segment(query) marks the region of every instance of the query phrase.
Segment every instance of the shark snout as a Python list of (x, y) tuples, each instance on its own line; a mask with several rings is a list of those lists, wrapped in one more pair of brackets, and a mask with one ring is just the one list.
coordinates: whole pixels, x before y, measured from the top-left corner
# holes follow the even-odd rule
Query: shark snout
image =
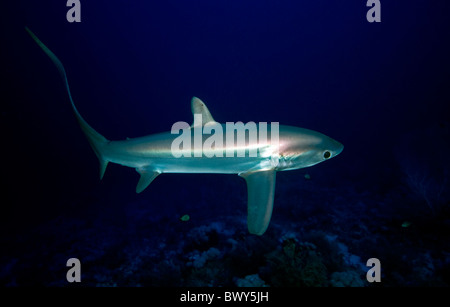
[(344, 147), (345, 146), (341, 143), (337, 141), (335, 141), (336, 145), (335, 144), (334, 156), (338, 155), (339, 154), (343, 151)]
[(330, 158), (338, 155), (343, 151), (344, 147), (345, 146), (341, 143), (335, 140), (330, 138), (330, 140), (329, 144), (328, 149), (331, 153)]

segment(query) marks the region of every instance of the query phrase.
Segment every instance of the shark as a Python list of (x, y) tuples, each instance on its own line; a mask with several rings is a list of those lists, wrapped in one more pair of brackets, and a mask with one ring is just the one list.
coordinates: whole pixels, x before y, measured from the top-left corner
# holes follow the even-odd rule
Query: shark
[[(285, 125), (276, 125), (276, 131), (260, 123), (255, 126), (256, 130), (267, 129), (266, 133), (270, 132), (270, 137), (259, 145), (249, 141), (249, 134), (245, 134), (245, 142), (219, 142), (209, 148), (216, 154), (196, 153), (195, 150), (202, 150), (203, 147), (192, 149), (193, 154), (177, 156), (173, 155), (173, 145), (178, 135), (171, 132), (158, 133), (145, 136), (114, 141), (107, 139), (91, 127), (83, 118), (78, 111), (72, 98), (66, 73), (64, 66), (54, 53), (26, 26), (26, 31), (51, 60), (59, 72), (64, 83), (75, 118), (97, 157), (100, 165), (100, 181), (103, 177), (108, 163), (114, 163), (135, 169), (141, 175), (136, 188), (137, 193), (144, 191), (156, 177), (163, 173), (208, 173), (237, 174), (246, 180), (248, 196), (247, 207), (247, 227), (250, 234), (261, 235), (265, 233), (268, 227), (272, 216), (277, 172), (304, 168), (312, 166), (335, 157), (342, 152), (344, 146), (339, 142), (319, 132), (303, 128)], [(194, 118), (194, 123), (182, 130), (195, 138), (195, 133), (199, 128), (225, 130), (225, 125), (215, 121), (205, 103), (197, 97), (193, 97), (191, 101), (191, 108)], [(243, 155), (235, 154), (224, 156), (223, 152), (236, 153), (240, 150), (248, 153), (254, 146), (259, 147), (255, 155)], [(205, 133), (201, 137), (204, 142), (207, 134)], [(272, 132), (276, 132), (276, 137)]]

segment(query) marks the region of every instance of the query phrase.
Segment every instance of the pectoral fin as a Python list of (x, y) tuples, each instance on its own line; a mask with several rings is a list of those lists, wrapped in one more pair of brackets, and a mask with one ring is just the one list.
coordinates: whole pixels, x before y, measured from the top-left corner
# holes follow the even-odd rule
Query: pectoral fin
[(276, 178), (276, 171), (271, 169), (272, 170), (266, 170), (239, 174), (247, 181), (248, 197), (248, 215), (247, 219), (248, 229), (251, 234), (262, 235), (266, 230), (270, 222), (273, 206)]
[(140, 193), (141, 192), (158, 176), (161, 172), (150, 169), (140, 168), (135, 169), (137, 170), (137, 171), (140, 175), (140, 179), (137, 185), (136, 189), (136, 193)]

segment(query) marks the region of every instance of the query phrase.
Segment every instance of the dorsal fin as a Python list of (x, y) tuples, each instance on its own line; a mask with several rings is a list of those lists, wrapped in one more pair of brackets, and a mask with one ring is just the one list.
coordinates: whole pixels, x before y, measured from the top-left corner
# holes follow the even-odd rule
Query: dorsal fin
[(203, 101), (196, 97), (193, 97), (191, 101), (191, 107), (192, 113), (194, 117), (194, 121), (192, 125), (192, 127), (194, 127), (200, 124), (196, 122), (195, 118), (195, 114), (200, 114), (202, 115), (201, 120), (201, 124), (203, 125), (212, 123), (216, 123), (216, 122), (210, 113), (206, 105)]

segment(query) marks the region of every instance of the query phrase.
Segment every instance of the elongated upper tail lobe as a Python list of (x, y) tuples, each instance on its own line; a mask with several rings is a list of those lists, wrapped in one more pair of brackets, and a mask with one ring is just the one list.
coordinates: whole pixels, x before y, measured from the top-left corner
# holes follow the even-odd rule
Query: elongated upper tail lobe
[(41, 42), (33, 32), (25, 26), (25, 29), (30, 35), (33, 39), (41, 48), (53, 62), (57, 68), (64, 82), (71, 104), (73, 111), (80, 126), (82, 130), (86, 136), (90, 144), (97, 156), (99, 160), (100, 164), (100, 179), (102, 179), (108, 163), (109, 161), (104, 158), (105, 147), (109, 142), (108, 140), (96, 131), (85, 121), (76, 108), (72, 98), (66, 74), (65, 70), (61, 62), (51, 50)]

